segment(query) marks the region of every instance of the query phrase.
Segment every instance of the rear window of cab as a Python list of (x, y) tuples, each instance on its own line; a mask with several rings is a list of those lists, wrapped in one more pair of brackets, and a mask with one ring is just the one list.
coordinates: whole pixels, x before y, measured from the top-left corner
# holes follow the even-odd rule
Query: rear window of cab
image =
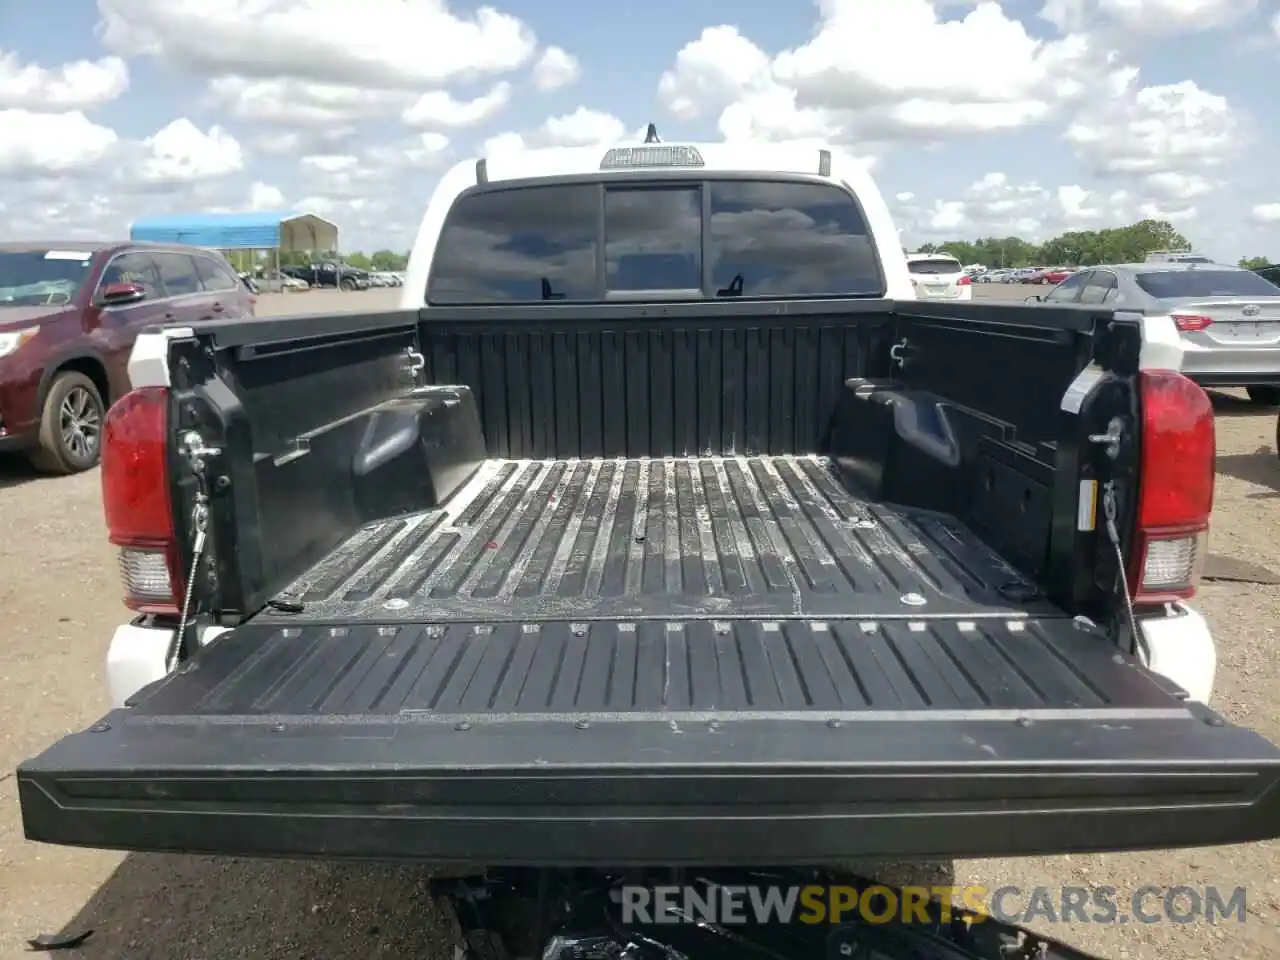
[(908, 269), (911, 274), (924, 275), (945, 275), (961, 273), (963, 269), (959, 261), (947, 258), (914, 259), (908, 262)]
[(745, 297), (883, 297), (886, 287), (879, 259), (859, 204), (847, 190), (825, 182), (757, 179), (634, 181), (591, 181), (477, 189), (460, 197), (449, 212), (435, 252), (427, 293), (428, 303), (456, 305), (558, 301), (597, 302), (658, 296), (676, 299), (715, 299)]

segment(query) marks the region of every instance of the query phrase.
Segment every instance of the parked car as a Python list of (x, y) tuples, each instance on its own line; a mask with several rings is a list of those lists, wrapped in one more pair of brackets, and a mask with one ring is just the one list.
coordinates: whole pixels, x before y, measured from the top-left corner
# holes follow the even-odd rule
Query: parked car
[(1031, 275), (1025, 282), (1040, 285), (1058, 285), (1074, 274), (1072, 269), (1061, 267), (1056, 267), (1039, 271)]
[(190, 323), (216, 318), (251, 318), (255, 313), (255, 298), (223, 256), (210, 250), (137, 243), (18, 243), (0, 244), (0, 452), (24, 452), (41, 471), (72, 474), (98, 464), (104, 413), (111, 402), (129, 390), (127, 362), (137, 334), (146, 327), (171, 323)]
[(330, 287), (351, 290), (369, 289), (370, 284), (368, 271), (342, 263), (326, 261), (309, 265), (283, 267), (280, 272), (306, 282), (312, 287)]
[(908, 253), (906, 259), (911, 283), (918, 299), (970, 300), (972, 296), (972, 280), (958, 260), (950, 255), (937, 253)]
[(1252, 271), (1276, 285), (1280, 286), (1280, 264), (1272, 264), (1260, 268), (1256, 268)]
[(1148, 342), (1175, 346), (1182, 354), (1181, 373), (1205, 387), (1245, 387), (1251, 400), (1264, 405), (1280, 405), (1280, 286), (1243, 267), (1186, 261), (1168, 260), (1136, 264), (1104, 265), (1086, 269), (1066, 279), (1046, 295), (1028, 298), (1029, 302), (1052, 304), (1080, 303), (1119, 307), (1144, 314)]

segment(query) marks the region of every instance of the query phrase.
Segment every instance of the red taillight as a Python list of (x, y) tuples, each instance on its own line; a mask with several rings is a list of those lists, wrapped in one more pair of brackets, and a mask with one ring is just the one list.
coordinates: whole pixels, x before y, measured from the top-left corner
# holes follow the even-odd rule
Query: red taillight
[(1171, 371), (1141, 371), (1140, 375), (1142, 416), (1140, 488), (1137, 515), (1137, 536), (1130, 575), (1131, 591), (1136, 602), (1152, 603), (1193, 596), (1202, 566), (1214, 493), (1216, 441), (1213, 409), (1205, 391), (1181, 374)]
[(1190, 332), (1203, 330), (1213, 323), (1212, 318), (1200, 315), (1174, 313), (1170, 315), (1179, 331)]
[(110, 542), (120, 548), (119, 563), (127, 606), (140, 612), (158, 614), (178, 614), (183, 585), (171, 507), (167, 448), (169, 396), (166, 388), (148, 387), (131, 391), (114, 404), (105, 416), (101, 460), (104, 513)]
[(963, 276), (957, 281), (957, 285), (962, 286), (970, 285), (972, 281), (969, 276)]

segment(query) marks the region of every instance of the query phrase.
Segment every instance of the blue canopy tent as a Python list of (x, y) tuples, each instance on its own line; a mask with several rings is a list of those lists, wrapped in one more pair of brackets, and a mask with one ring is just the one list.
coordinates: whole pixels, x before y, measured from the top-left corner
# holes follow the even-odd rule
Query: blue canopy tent
[(333, 251), (336, 257), (339, 249), (339, 230), (334, 223), (309, 212), (268, 212), (175, 214), (142, 219), (131, 224), (130, 236), (133, 241), (179, 243), (223, 251), (244, 250), (271, 250), (275, 252), (275, 266), (278, 273), (281, 250)]

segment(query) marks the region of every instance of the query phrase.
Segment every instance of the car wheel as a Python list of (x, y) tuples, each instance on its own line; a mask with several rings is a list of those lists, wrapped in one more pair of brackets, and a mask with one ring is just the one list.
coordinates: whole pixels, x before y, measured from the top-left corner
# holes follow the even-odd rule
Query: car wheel
[(1247, 388), (1247, 393), (1250, 400), (1257, 405), (1270, 406), (1280, 406), (1280, 387), (1274, 386), (1252, 386)]
[(90, 470), (99, 463), (105, 406), (98, 389), (89, 377), (75, 371), (67, 371), (56, 376), (47, 394), (41, 416), (38, 447), (29, 454), (33, 465), (42, 472), (66, 475)]
[(350, 278), (344, 278), (341, 283), (342, 289), (350, 291), (357, 289), (357, 284), (355, 280)]

